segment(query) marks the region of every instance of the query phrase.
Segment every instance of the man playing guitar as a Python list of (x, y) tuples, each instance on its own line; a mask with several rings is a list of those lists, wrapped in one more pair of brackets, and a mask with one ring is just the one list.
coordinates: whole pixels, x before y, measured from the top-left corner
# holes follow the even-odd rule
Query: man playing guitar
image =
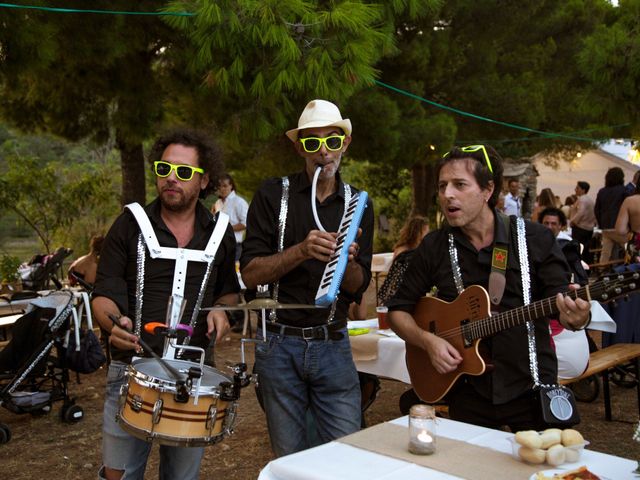
[[(395, 297), (388, 303), (391, 327), (407, 344), (408, 360), (410, 351), (425, 353), (424, 362), (434, 373), (425, 390), (446, 378), (451, 383), (429, 401), (445, 396), (452, 419), (494, 428), (508, 425), (513, 431), (545, 428), (540, 403), (533, 388), (530, 349), (537, 351), (536, 369), (541, 384), (554, 384), (557, 379), (557, 361), (550, 343), (548, 318), (542, 314), (532, 317), (534, 335), (529, 334), (525, 323), (489, 333), (481, 342), (466, 343), (463, 335), (453, 336), (454, 329), (438, 329), (438, 321), (457, 316), (472, 318), (475, 306), (473, 298), (461, 314), (453, 312), (459, 305), (448, 305), (451, 314), (441, 309), (432, 321), (421, 322), (420, 298), (435, 287), (439, 299), (451, 303), (464, 288), (477, 284), (489, 291), (492, 311), (505, 311), (524, 306), (525, 290), (533, 301), (556, 296), (553, 306), (560, 312), (559, 319), (563, 326), (572, 330), (584, 328), (590, 319), (590, 307), (588, 301), (563, 295), (569, 288), (569, 268), (551, 232), (540, 225), (525, 221), (522, 235), (516, 218), (500, 216), (495, 209), (502, 181), (503, 166), (501, 157), (489, 146), (474, 145), (452, 150), (441, 159), (437, 167), (439, 203), (447, 222), (442, 228), (427, 235), (418, 248)], [(526, 240), (529, 274), (525, 275), (518, 247), (518, 238)], [(477, 372), (464, 370), (464, 364), (476, 356), (487, 360)]]

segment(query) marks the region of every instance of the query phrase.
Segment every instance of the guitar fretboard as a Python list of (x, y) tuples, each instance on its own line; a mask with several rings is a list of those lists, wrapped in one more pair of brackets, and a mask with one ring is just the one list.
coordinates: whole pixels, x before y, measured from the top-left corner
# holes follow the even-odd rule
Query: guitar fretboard
[[(556, 304), (556, 296), (536, 301), (530, 304), (507, 311), (464, 325), (463, 329), (465, 338), (472, 340), (488, 337), (506, 329), (546, 316), (556, 315), (558, 311)], [(640, 276), (637, 272), (630, 276), (622, 274), (606, 277), (590, 285), (564, 293), (573, 299), (580, 298), (587, 301), (594, 300), (603, 302), (622, 295), (625, 289), (635, 290), (635, 283), (629, 283), (629, 279), (636, 282)]]

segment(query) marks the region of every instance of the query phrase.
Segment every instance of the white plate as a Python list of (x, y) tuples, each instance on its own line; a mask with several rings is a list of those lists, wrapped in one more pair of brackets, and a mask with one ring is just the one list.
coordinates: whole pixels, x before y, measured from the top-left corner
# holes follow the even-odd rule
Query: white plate
[(552, 469), (540, 471), (533, 474), (529, 479), (530, 480), (535, 480), (537, 479), (537, 475), (541, 473), (548, 477), (553, 477), (554, 474), (560, 474), (568, 471), (572, 469), (562, 468), (555, 468), (557, 469)]

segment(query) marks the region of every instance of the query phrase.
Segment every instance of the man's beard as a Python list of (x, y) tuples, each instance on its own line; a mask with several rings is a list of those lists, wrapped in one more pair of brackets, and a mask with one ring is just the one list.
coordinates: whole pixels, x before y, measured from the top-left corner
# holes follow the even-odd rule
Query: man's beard
[(197, 193), (192, 195), (187, 196), (186, 192), (182, 191), (181, 194), (176, 195), (172, 195), (170, 199), (165, 199), (165, 192), (160, 192), (160, 200), (162, 205), (166, 210), (179, 213), (189, 210), (198, 198)]

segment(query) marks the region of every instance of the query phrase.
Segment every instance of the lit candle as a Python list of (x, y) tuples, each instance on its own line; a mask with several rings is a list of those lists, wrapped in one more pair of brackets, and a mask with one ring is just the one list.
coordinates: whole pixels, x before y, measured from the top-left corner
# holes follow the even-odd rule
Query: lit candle
[(436, 420), (434, 408), (426, 405), (415, 405), (410, 409), (409, 420), (409, 453), (424, 455), (435, 453), (435, 422)]

